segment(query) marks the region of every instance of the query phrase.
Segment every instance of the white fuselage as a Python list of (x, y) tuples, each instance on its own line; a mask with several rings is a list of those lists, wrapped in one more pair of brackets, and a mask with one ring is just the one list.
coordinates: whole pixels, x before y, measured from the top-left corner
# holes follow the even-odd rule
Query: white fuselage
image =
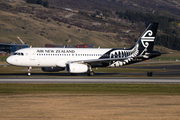
[[(79, 60), (97, 59), (99, 58), (105, 53), (111, 49), (107, 49), (89, 48), (24, 48), (26, 49), (22, 49), (15, 52), (18, 53), (9, 57), (8, 56), (7, 62), (13, 65), (21, 66), (25, 66), (30, 67), (28, 66), (35, 67), (54, 67), (58, 66), (61, 67), (65, 67), (67, 62)], [(109, 57), (109, 55), (105, 55), (108, 57)], [(20, 54), (18, 55), (16, 54)]]
[[(111, 52), (112, 48), (27, 48), (21, 49), (15, 52), (13, 56), (8, 57), (6, 61), (10, 64), (18, 66), (35, 67), (66, 67), (66, 64), (71, 62), (78, 61), (78, 62), (86, 60), (97, 60), (97, 62), (99, 58), (117, 58), (132, 57), (136, 56), (138, 52), (137, 47), (132, 48), (134, 49), (128, 50), (122, 49), (114, 50)], [(110, 67), (118, 66), (122, 66), (122, 62), (117, 62), (115, 65), (115, 63), (111, 65), (109, 64)]]

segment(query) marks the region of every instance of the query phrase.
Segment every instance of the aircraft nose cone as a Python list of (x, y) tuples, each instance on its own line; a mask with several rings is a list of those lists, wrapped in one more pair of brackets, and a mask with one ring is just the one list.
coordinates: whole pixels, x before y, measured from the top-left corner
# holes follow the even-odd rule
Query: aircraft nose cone
[(8, 64), (12, 64), (13, 62), (13, 60), (11, 56), (7, 58), (6, 61)]

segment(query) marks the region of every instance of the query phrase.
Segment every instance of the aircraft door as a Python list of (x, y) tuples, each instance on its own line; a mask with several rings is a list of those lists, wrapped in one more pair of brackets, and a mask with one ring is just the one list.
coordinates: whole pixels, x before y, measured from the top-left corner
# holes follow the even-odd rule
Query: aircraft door
[(30, 60), (35, 60), (35, 51), (32, 49), (30, 49)]

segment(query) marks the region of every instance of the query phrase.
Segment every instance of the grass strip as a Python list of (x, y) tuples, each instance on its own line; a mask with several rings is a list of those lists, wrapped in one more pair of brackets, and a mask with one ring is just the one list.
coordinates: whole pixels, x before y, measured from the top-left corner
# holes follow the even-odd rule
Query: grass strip
[(56, 93), (75, 94), (146, 94), (169, 95), (180, 95), (180, 84), (12, 84), (6, 83), (8, 84), (0, 84), (0, 95), (13, 94), (25, 94), (34, 93), (32, 94), (41, 93)]

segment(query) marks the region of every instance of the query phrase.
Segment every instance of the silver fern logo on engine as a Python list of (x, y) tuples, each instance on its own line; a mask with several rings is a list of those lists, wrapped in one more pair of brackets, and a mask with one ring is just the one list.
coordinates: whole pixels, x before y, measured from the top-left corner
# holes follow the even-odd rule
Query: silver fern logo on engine
[(146, 48), (149, 46), (149, 42), (153, 42), (155, 38), (156, 37), (152, 37), (153, 33), (151, 30), (150, 30), (146, 31), (146, 32), (141, 38), (142, 45)]

